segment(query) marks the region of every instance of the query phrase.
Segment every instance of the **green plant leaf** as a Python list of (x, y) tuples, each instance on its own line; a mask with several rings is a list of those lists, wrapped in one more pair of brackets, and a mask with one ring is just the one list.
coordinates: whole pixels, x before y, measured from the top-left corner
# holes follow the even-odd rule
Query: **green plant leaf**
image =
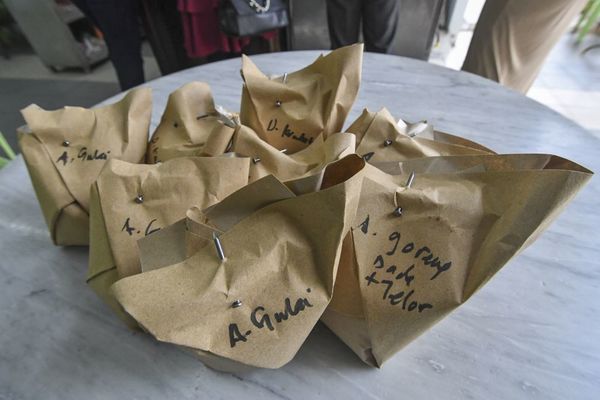
[(600, 21), (600, 0), (590, 0), (584, 11), (584, 13), (580, 20), (578, 24), (578, 35), (576, 40), (579, 44), (593, 27), (596, 24)]
[(16, 156), (14, 152), (6, 140), (1, 131), (0, 133), (0, 147), (4, 152), (8, 158), (10, 160), (14, 159)]

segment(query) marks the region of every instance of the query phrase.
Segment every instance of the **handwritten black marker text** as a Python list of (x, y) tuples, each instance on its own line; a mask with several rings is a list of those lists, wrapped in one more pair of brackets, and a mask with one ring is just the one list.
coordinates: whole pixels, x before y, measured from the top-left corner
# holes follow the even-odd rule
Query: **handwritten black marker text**
[[(314, 138), (309, 136), (304, 132), (300, 133), (299, 135), (291, 128), (289, 124), (286, 124), (282, 130), (281, 137), (284, 137), (299, 141), (306, 144), (313, 144)], [(279, 127), (277, 126), (278, 122), (277, 118), (272, 118), (269, 122), (267, 126), (267, 132), (279, 131)]]
[(58, 164), (62, 163), (63, 167), (64, 166), (71, 163), (75, 161), (85, 162), (90, 161), (103, 160), (107, 160), (110, 153), (110, 150), (103, 152), (97, 149), (95, 149), (92, 153), (91, 149), (89, 152), (87, 147), (82, 147), (79, 151), (75, 157), (70, 156), (68, 151), (66, 150), (57, 158), (56, 163)]
[[(435, 255), (433, 251), (429, 246), (417, 244), (409, 240), (403, 240), (400, 231), (394, 231), (389, 234), (387, 250), (375, 256), (373, 260), (372, 269), (364, 278), (367, 287), (383, 287), (382, 299), (393, 306), (397, 306), (408, 312), (415, 311), (420, 313), (433, 308), (432, 304), (422, 300), (423, 292), (420, 296), (416, 291), (417, 272), (422, 268), (431, 269), (431, 273), (428, 280), (433, 281), (452, 268), (452, 262), (448, 260), (442, 260), (439, 255)], [(369, 216), (367, 215), (361, 224), (356, 227), (366, 236), (369, 231)], [(397, 263), (398, 256), (402, 256), (402, 264)]]
[[(284, 307), (282, 311), (275, 311), (271, 313), (260, 305), (254, 308), (249, 317), (251, 325), (260, 330), (265, 328), (269, 331), (274, 331), (277, 324), (283, 323), (289, 319), (299, 314), (303, 311), (313, 306), (306, 297), (299, 297), (293, 304), (288, 296), (284, 301)], [(238, 342), (246, 342), (253, 330), (246, 330), (244, 334), (240, 330), (237, 323), (231, 323), (228, 328), (229, 333), (230, 347), (235, 347)], [(310, 293), (312, 289), (308, 288), (306, 292)]]

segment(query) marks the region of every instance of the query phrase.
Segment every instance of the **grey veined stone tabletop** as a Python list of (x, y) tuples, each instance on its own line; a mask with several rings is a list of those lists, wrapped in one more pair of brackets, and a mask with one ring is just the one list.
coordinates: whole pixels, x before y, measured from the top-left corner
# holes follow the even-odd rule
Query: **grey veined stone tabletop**
[[(279, 370), (258, 370), (237, 375), (212, 371), (187, 352), (127, 329), (85, 284), (88, 249), (53, 247), (21, 157), (0, 171), (0, 399), (218, 399), (297, 399), (320, 398), (353, 399), (599, 399), (600, 391), (600, 186), (594, 178), (538, 240), (513, 260), (472, 299), (396, 355), (379, 370), (367, 366), (325, 327), (319, 323), (293, 361)], [(471, 139), (502, 153), (554, 153), (600, 172), (600, 141), (575, 123), (527, 97), (476, 76), (401, 57), (365, 54), (361, 90), (347, 124), (366, 106), (373, 111), (385, 106), (396, 116), (411, 121), (426, 119), (441, 130)], [(232, 59), (183, 71), (148, 83), (154, 90), (153, 129), (158, 124), (169, 93), (189, 81), (198, 80), (210, 83), (217, 103), (232, 111), (238, 109), (241, 92), (240, 59)], [(255, 56), (254, 61), (268, 74), (280, 74), (301, 68), (317, 58), (318, 52), (292, 52)]]

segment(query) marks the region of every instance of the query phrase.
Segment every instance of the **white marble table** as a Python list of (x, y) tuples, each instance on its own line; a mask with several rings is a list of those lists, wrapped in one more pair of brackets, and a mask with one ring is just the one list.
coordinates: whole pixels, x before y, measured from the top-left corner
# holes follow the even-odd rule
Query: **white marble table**
[[(199, 398), (276, 399), (338, 398), (343, 399), (405, 398), (410, 399), (598, 399), (600, 395), (600, 212), (600, 186), (595, 178), (538, 241), (510, 263), (470, 301), (390, 360), (381, 371), (367, 367), (326, 328), (319, 324), (293, 361), (283, 368), (233, 375), (210, 370), (190, 355), (170, 345), (157, 343), (146, 335), (130, 332), (84, 284), (87, 265), (87, 248), (55, 248), (50, 241), (21, 157), (0, 172), (0, 399), (195, 399)], [(365, 105), (374, 110), (386, 105), (394, 115), (410, 120), (427, 119), (440, 129), (473, 139), (500, 152), (551, 152), (568, 158), (600, 172), (600, 141), (574, 123), (530, 99), (475, 76), (400, 57), (367, 54), (365, 58), (361, 91), (350, 118), (354, 119)], [(189, 81), (200, 80), (211, 83), (217, 102), (230, 109), (238, 108), (241, 88), (240, 61), (235, 59), (195, 68), (148, 83), (154, 90), (153, 127), (158, 123), (169, 92)], [(271, 75), (299, 69), (316, 57), (315, 51), (256, 56), (256, 63)]]

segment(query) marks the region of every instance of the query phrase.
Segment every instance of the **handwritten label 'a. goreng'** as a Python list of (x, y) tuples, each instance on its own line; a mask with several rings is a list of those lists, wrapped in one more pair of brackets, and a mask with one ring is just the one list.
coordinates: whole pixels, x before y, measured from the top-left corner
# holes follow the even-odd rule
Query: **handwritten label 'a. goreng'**
[(60, 165), (62, 163), (63, 166), (78, 161), (82, 162), (102, 160), (107, 160), (110, 153), (110, 150), (104, 152), (97, 149), (96, 148), (93, 152), (86, 147), (82, 147), (79, 151), (76, 156), (72, 157), (66, 149), (57, 159), (56, 163)]
[[(275, 330), (275, 324), (285, 323), (289, 319), (295, 317), (307, 308), (314, 307), (306, 297), (298, 298), (293, 305), (289, 297), (284, 299), (284, 307), (283, 311), (275, 312), (271, 313), (262, 306), (255, 307), (250, 316), (250, 321), (253, 326), (260, 330), (267, 328), (270, 332)], [(228, 328), (230, 344), (231, 348), (235, 347), (237, 342), (247, 342), (249, 336), (253, 330), (247, 330), (242, 335), (237, 323), (231, 323)], [(310, 293), (312, 289), (308, 288), (306, 291)]]
[[(439, 256), (435, 256), (431, 248), (425, 245), (417, 245), (414, 241), (407, 240), (401, 244), (401, 235), (399, 231), (392, 231), (388, 237), (390, 247), (388, 251), (383, 251), (375, 256), (370, 273), (364, 277), (367, 287), (371, 288), (384, 287), (382, 300), (404, 311), (421, 313), (434, 307), (431, 303), (421, 300), (421, 296), (426, 296), (425, 290), (417, 294), (417, 271), (424, 268), (424, 271), (431, 270), (434, 274), (428, 274), (428, 281), (434, 281), (452, 268), (452, 261), (442, 261)], [(364, 235), (369, 235), (370, 218), (368, 214), (361, 224), (357, 226)], [(421, 282), (421, 288), (425, 284)], [(377, 232), (373, 232), (374, 237)]]

